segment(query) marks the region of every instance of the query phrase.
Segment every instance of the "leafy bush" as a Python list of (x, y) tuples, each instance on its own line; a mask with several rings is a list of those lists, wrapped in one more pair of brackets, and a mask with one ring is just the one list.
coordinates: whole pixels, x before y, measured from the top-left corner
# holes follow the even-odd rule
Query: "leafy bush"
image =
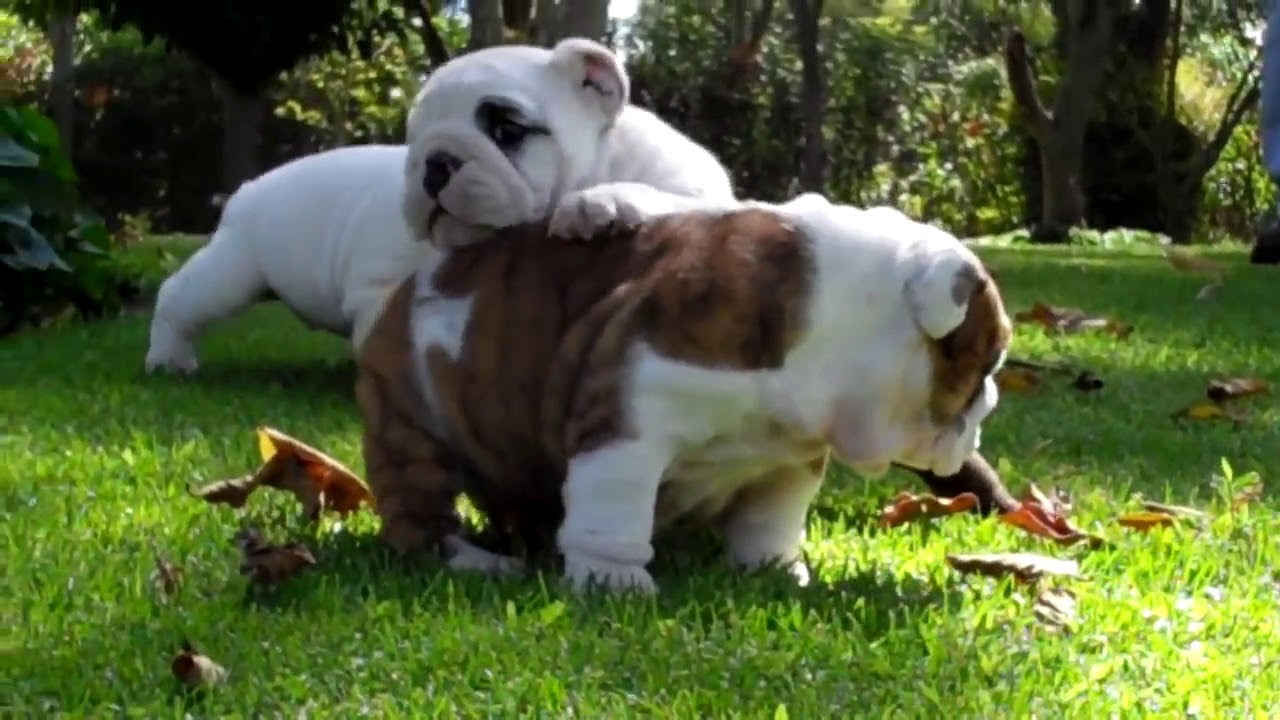
[(0, 109), (0, 223), (4, 241), (0, 254), (0, 334), (60, 311), (70, 305), (80, 316), (95, 316), (118, 309), (131, 289), (109, 257), (110, 237), (100, 218), (82, 206), (76, 189), (76, 173), (60, 144), (55, 123), (32, 106), (11, 106)]

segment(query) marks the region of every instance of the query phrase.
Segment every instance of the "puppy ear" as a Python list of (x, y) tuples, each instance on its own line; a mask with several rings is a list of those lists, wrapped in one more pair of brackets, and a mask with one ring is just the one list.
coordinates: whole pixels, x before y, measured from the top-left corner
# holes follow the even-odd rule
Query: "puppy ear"
[(914, 320), (927, 336), (938, 340), (961, 325), (967, 314), (970, 298), (987, 280), (969, 252), (958, 243), (953, 246), (939, 248), (919, 257), (920, 267), (905, 283), (905, 296)]
[(629, 79), (621, 60), (604, 45), (582, 37), (571, 37), (560, 41), (552, 50), (551, 64), (565, 74), (592, 101), (598, 103), (609, 122), (617, 118), (629, 97)]

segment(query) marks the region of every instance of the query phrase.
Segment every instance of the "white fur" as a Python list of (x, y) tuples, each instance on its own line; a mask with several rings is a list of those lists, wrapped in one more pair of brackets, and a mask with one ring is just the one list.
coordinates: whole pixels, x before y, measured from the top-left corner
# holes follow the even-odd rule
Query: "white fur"
[(387, 291), (404, 279), (420, 253), (433, 251), (413, 242), (398, 211), (406, 149), (402, 146), (368, 145), (331, 150), (296, 159), (243, 184), (227, 201), (219, 225), (209, 242), (161, 285), (153, 317), (146, 367), (193, 372), (198, 366), (194, 341), (208, 325), (244, 310), (270, 289), (311, 327), (350, 337), (364, 338)]
[[(543, 219), (566, 192), (609, 181), (635, 181), (681, 195), (732, 199), (731, 180), (713, 154), (646, 110), (616, 102), (626, 98), (627, 78), (615, 56), (597, 43), (572, 37), (551, 50), (528, 46), (498, 46), (460, 56), (432, 74), (416, 98), (406, 128), (407, 146), (352, 146), (296, 159), (242, 185), (229, 199), (213, 239), (162, 285), (153, 317), (146, 368), (192, 372), (198, 367), (195, 342), (208, 326), (244, 310), (269, 290), (312, 327), (345, 336), (358, 349), (379, 314), (387, 294), (439, 246), (465, 245), (485, 239), (492, 228)], [(553, 129), (551, 138), (537, 138), (508, 158), (476, 126), (476, 107), (483, 99), (497, 99), (526, 108), (531, 117)], [(439, 149), (468, 160), (439, 197), (451, 214), (443, 217), (429, 238), (424, 226), (433, 203), (422, 190), (423, 158)], [(604, 95), (581, 85), (587, 66), (607, 87), (613, 74), (617, 92)]]
[[(674, 194), (732, 200), (732, 180), (713, 154), (648, 111), (628, 104), (615, 104), (582, 83), (587, 60), (624, 95), (629, 82), (619, 60), (605, 46), (580, 38), (569, 38), (551, 49), (527, 45), (496, 46), (460, 56), (433, 73), (420, 90), (408, 119), (403, 212), (414, 236), (445, 247), (457, 247), (488, 239), (492, 229), (548, 217), (565, 193), (606, 182), (629, 181), (653, 186)], [(529, 136), (518, 148), (504, 150), (497, 145), (478, 116), (478, 109), (487, 101), (510, 106), (521, 124), (547, 130)], [(443, 151), (462, 162), (435, 200), (424, 189), (426, 159)]]
[[(809, 575), (800, 557), (807, 511), (822, 481), (807, 465), (830, 450), (860, 472), (878, 477), (894, 462), (944, 475), (957, 473), (964, 458), (980, 445), (980, 425), (999, 400), (993, 379), (987, 377), (982, 395), (955, 426), (935, 427), (929, 409), (931, 370), (926, 334), (918, 323), (919, 298), (952, 305), (948, 276), (922, 282), (921, 271), (940, 255), (977, 259), (953, 236), (887, 208), (865, 210), (832, 204), (811, 193), (784, 204), (689, 199), (638, 185), (621, 183), (593, 187), (566, 197), (556, 218), (567, 228), (590, 220), (582, 207), (610, 207), (635, 220), (687, 210), (719, 211), (746, 206), (769, 208), (783, 216), (814, 244), (817, 273), (809, 303), (808, 332), (778, 370), (746, 372), (696, 366), (665, 358), (646, 346), (635, 347), (625, 382), (630, 437), (571, 458), (564, 491), (566, 518), (557, 535), (567, 578), (578, 589), (596, 581), (613, 590), (655, 591), (645, 566), (652, 557), (652, 533), (687, 514), (712, 515), (726, 509), (723, 528), (730, 560), (745, 567), (781, 562), (803, 583)], [(457, 340), (436, 334), (434, 342), (448, 346)], [(941, 317), (949, 309), (931, 306), (923, 309)], [(425, 315), (414, 314), (411, 323), (431, 322)]]

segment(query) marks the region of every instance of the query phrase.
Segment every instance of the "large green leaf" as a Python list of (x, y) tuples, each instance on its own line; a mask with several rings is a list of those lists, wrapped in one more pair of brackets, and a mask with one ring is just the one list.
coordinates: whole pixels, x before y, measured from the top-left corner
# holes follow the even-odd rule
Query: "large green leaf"
[(40, 158), (38, 154), (23, 146), (12, 136), (6, 136), (0, 139), (0, 166), (11, 167), (38, 167)]
[(59, 256), (48, 240), (30, 224), (32, 210), (24, 204), (11, 204), (0, 209), (0, 223), (3, 227), (3, 234), (13, 252), (0, 255), (0, 260), (14, 269), (29, 269), (46, 270), (52, 267), (66, 271), (72, 270)]

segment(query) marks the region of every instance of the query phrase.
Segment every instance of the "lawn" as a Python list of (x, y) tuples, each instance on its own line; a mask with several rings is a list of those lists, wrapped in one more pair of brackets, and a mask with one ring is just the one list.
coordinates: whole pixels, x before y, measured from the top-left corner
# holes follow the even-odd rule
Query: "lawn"
[[(984, 451), (1003, 463), (1016, 493), (1032, 480), (1069, 491), (1075, 503), (1074, 521), (1115, 541), (1105, 549), (1062, 548), (993, 520), (959, 516), (886, 529), (878, 526), (878, 509), (900, 490), (925, 490), (897, 472), (873, 484), (835, 469), (811, 523), (810, 554), (818, 582), (799, 590), (773, 575), (737, 576), (721, 569), (713, 549), (660, 546), (655, 575), (663, 590), (658, 599), (575, 598), (549, 577), (493, 582), (394, 563), (380, 549), (368, 514), (310, 529), (284, 517), (293, 500), (260, 493), (244, 509), (257, 523), (306, 540), (319, 564), (270, 593), (247, 596), (232, 540), (239, 512), (191, 498), (188, 485), (246, 473), (259, 463), (253, 427), (268, 423), (322, 448), (362, 472), (344, 343), (306, 329), (278, 307), (263, 306), (213, 332), (202, 345), (202, 373), (190, 381), (142, 374), (147, 318), (136, 315), (93, 324), (64, 326), (0, 340), (0, 470), (4, 518), (3, 715), (17, 717), (563, 717), (1137, 717), (1264, 718), (1280, 713), (1280, 409), (1273, 394), (1248, 402), (1248, 421), (1173, 423), (1168, 414), (1202, 396), (1210, 376), (1254, 375), (1280, 382), (1279, 270), (1247, 266), (1238, 251), (1215, 254), (1234, 266), (1225, 286), (1210, 300), (1195, 299), (1203, 280), (1171, 270), (1154, 250), (985, 249), (980, 252), (995, 267), (1012, 310), (1039, 300), (1112, 316), (1137, 327), (1125, 341), (1100, 333), (1050, 337), (1034, 326), (1018, 326), (1017, 357), (1069, 361), (1096, 372), (1106, 387), (1088, 394), (1053, 376), (1035, 395), (1006, 395), (984, 431)], [(946, 553), (1026, 551), (1079, 559), (1085, 580), (1073, 581), (1078, 617), (1070, 632), (1048, 632), (1032, 615), (1029, 592), (1013, 583), (961, 576), (945, 563)], [(1200, 528), (1188, 525), (1137, 533), (1114, 524), (1117, 514), (1138, 507), (1133, 494), (1221, 511), (1213, 478), (1226, 458), (1236, 475), (1257, 471), (1270, 486), (1262, 499)], [(168, 664), (185, 637), (231, 672), (226, 685), (203, 697), (179, 693)], [(184, 571), (184, 584), (167, 605), (153, 599), (151, 541)]]

